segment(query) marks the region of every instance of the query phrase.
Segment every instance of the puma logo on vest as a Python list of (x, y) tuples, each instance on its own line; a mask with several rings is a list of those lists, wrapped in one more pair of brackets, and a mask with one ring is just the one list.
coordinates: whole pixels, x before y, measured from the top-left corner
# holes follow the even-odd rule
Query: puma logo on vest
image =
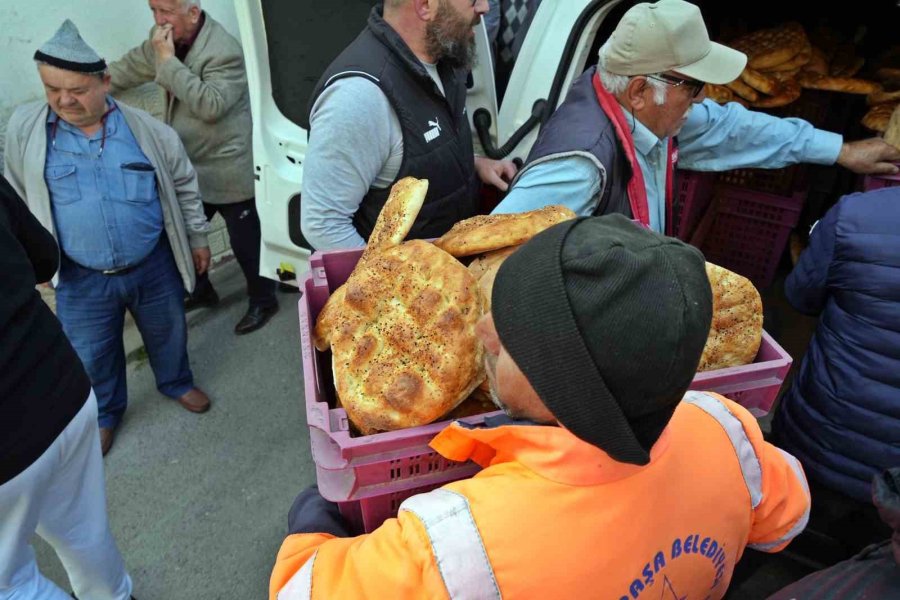
[(431, 128), (423, 134), (424, 138), (427, 143), (432, 141), (438, 137), (441, 133), (441, 129), (437, 116), (434, 121), (428, 121), (427, 124)]

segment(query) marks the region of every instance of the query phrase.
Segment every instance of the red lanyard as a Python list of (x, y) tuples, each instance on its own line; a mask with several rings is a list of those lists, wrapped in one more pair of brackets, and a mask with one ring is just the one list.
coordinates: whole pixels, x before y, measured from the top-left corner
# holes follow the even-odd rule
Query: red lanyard
[[(599, 74), (595, 73), (592, 82), (596, 94), (601, 107), (612, 123), (632, 171), (632, 176), (626, 187), (633, 218), (649, 227), (649, 209), (645, 184), (641, 167), (637, 160), (635, 146), (625, 115), (614, 96), (603, 87)], [(670, 138), (668, 143), (667, 154), (665, 198), (666, 208), (666, 219), (665, 229), (668, 233), (672, 228), (673, 172), (678, 155), (678, 149), (674, 138)]]
[[(106, 132), (106, 121), (109, 114), (116, 110), (117, 106), (114, 105), (106, 111), (101, 117), (102, 129), (101, 145), (98, 157), (102, 156), (103, 150), (105, 146)], [(53, 121), (51, 129), (51, 144), (53, 148), (55, 148), (56, 134), (60, 118), (57, 114), (57, 119)]]

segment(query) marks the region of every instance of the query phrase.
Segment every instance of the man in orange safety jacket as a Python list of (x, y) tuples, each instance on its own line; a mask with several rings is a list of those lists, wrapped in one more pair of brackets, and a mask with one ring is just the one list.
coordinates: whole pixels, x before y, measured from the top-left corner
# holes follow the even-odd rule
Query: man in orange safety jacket
[(792, 456), (765, 442), (754, 418), (738, 404), (712, 393), (688, 392), (710, 327), (712, 302), (702, 254), (692, 247), (634, 225), (621, 214), (568, 221), (543, 232), (514, 252), (499, 269), (492, 294), (492, 311), (477, 324), (486, 349), (486, 368), (496, 402), (513, 418), (496, 426), (473, 430), (455, 422), (432, 440), (432, 448), (451, 460), (473, 460), (485, 468), (475, 476), (405, 500), (394, 517), (370, 534), (343, 538), (333, 506), (308, 494), (293, 514), (292, 532), (281, 548), (270, 582), (270, 599), (399, 598), (534, 598), (691, 599), (722, 598), (745, 547), (771, 552), (784, 548), (806, 525), (810, 502), (803, 470)]

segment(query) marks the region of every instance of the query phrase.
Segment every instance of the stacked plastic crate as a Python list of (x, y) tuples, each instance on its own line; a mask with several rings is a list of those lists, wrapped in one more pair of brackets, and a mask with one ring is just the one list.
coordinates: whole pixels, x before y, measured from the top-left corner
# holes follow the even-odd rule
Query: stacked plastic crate
[[(797, 225), (806, 197), (808, 186), (806, 165), (795, 165), (780, 169), (739, 169), (713, 175), (704, 173), (681, 172), (676, 213), (677, 236), (701, 248), (708, 260), (749, 278), (759, 287), (766, 287), (772, 283), (791, 231)], [(799, 100), (783, 108), (772, 111), (776, 116), (801, 118), (817, 126), (823, 126), (831, 97), (827, 93), (806, 90)]]

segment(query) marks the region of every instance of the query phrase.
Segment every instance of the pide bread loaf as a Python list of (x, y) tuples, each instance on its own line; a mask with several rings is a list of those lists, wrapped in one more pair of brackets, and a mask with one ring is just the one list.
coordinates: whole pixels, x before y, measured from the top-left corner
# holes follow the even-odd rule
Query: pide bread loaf
[(801, 52), (791, 59), (783, 63), (775, 65), (763, 70), (766, 72), (774, 72), (791, 71), (800, 69), (807, 65), (811, 61), (812, 53), (812, 49), (808, 49)]
[(789, 23), (779, 27), (754, 31), (727, 44), (735, 49), (745, 53), (748, 57), (748, 67), (755, 70), (771, 68), (789, 61), (809, 48), (809, 42), (802, 27), (796, 23)]
[(763, 321), (762, 304), (759, 294), (754, 285), (747, 279), (719, 266), (706, 262), (706, 269), (713, 293), (713, 316), (709, 335), (700, 360), (698, 371), (705, 371), (748, 364), (755, 359), (761, 342)]
[(778, 94), (774, 96), (763, 96), (756, 102), (752, 103), (752, 107), (763, 108), (773, 108), (787, 105), (795, 101), (800, 97), (802, 90), (796, 80), (787, 80), (780, 83), (780, 90)]
[(750, 102), (756, 102), (759, 98), (759, 92), (745, 83), (740, 78), (727, 84), (727, 88), (733, 92), (733, 93)]
[[(427, 193), (428, 181), (407, 177), (400, 180), (393, 185), (388, 199), (380, 212), (366, 246), (353, 272), (348, 279), (352, 278), (354, 273), (374, 255), (386, 248), (399, 245), (409, 233), (422, 206)], [(343, 285), (332, 293), (317, 318), (313, 334), (314, 345), (320, 351), (324, 352), (329, 348), (331, 335), (334, 325), (338, 322), (340, 310), (343, 300)]]
[(403, 242), (411, 229), (420, 211), (426, 197), (428, 188), (428, 181), (416, 179), (412, 177), (405, 177), (393, 185), (388, 199), (378, 216), (360, 260), (365, 262), (372, 253), (376, 253), (385, 248), (398, 245)]
[(805, 88), (857, 94), (874, 94), (883, 90), (881, 85), (875, 82), (861, 79), (846, 77), (822, 76), (808, 71), (804, 71), (799, 75), (798, 80), (801, 86)]
[(469, 264), (468, 268), (470, 272), (476, 280), (480, 280), (484, 275), (492, 270), (496, 270), (503, 261), (520, 246), (516, 245), (483, 254), (477, 257)]
[(445, 234), (434, 242), (436, 246), (457, 257), (470, 256), (522, 243), (542, 231), (558, 223), (574, 218), (576, 214), (570, 209), (561, 205), (551, 205), (540, 209), (523, 213), (484, 215), (477, 216), (458, 222)]
[(882, 91), (884, 90), (872, 93), (867, 96), (867, 104), (871, 105), (884, 104), (892, 104), (900, 102), (900, 90), (894, 91)]
[(862, 117), (861, 122), (865, 127), (873, 131), (884, 133), (887, 129), (891, 116), (898, 104), (881, 104), (872, 106), (866, 114)]
[(769, 95), (777, 95), (780, 91), (779, 81), (770, 75), (751, 69), (745, 68), (741, 75), (741, 80), (749, 86), (760, 92)]
[(412, 240), (379, 252), (363, 265), (346, 284), (339, 322), (335, 325), (331, 339), (335, 385), (339, 398), (351, 421), (363, 435), (427, 424), (450, 411), (466, 398), (483, 380), (483, 347), (475, 333), (475, 325), (483, 312), (482, 298), (474, 278), (464, 266), (446, 252), (425, 241)]

